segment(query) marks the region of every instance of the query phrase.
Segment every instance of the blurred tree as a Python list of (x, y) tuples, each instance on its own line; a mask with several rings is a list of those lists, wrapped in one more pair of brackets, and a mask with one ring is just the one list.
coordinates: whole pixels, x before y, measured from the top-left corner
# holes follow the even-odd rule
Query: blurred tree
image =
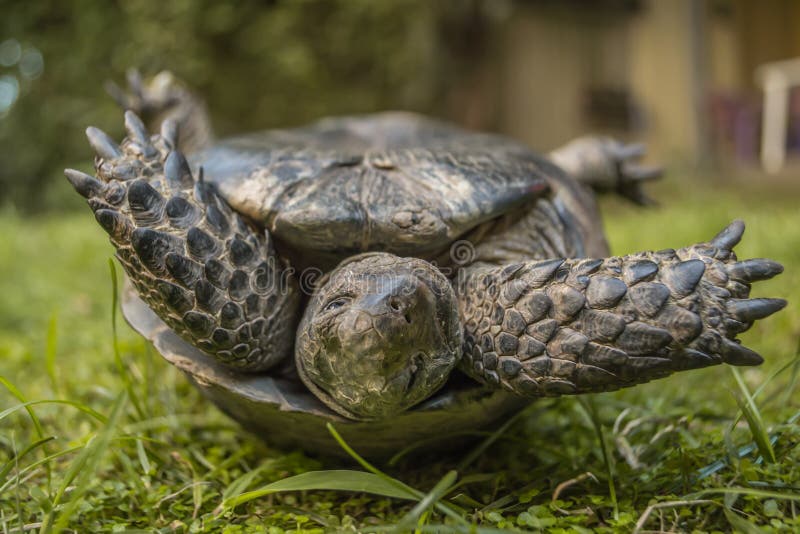
[(163, 69), (171, 70), (207, 99), (217, 132), (222, 135), (248, 130), (299, 124), (324, 115), (367, 112), (398, 107), (442, 116), (454, 107), (447, 93), (469, 76), (470, 69), (478, 63), (497, 3), (484, 0), (431, 2), (427, 0), (330, 0), (282, 1), (245, 0), (234, 3), (200, 0), (99, 2), (88, 0), (45, 0), (34, 2), (0, 1), (0, 205), (14, 205), (26, 211), (81, 204), (60, 178), (64, 166), (90, 167), (90, 153), (82, 132), (91, 123), (118, 137), (122, 135), (120, 113), (102, 89), (104, 80), (123, 80), (125, 70), (134, 65), (150, 76)]

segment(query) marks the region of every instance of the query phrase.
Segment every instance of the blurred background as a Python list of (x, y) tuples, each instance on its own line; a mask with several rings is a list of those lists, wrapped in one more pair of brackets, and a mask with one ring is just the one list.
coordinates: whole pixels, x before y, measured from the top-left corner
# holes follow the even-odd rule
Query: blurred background
[[(792, 0), (441, 0), (240, 1), (235, 4), (208, 0), (98, 2), (82, 0), (45, 0), (26, 2), (0, 0), (0, 208), (24, 213), (78, 208), (82, 201), (69, 190), (61, 172), (66, 165), (90, 170), (90, 151), (82, 132), (87, 125), (97, 125), (117, 137), (122, 135), (121, 114), (102, 87), (106, 79), (123, 82), (126, 69), (138, 66), (146, 76), (168, 68), (207, 99), (218, 135), (300, 124), (325, 115), (403, 108), (442, 117), (470, 127), (509, 134), (544, 152), (588, 131), (647, 141), (652, 160), (666, 163), (679, 180), (723, 180), (780, 189), (799, 185), (792, 177), (792, 155), (800, 151), (800, 94), (792, 91), (792, 73), (800, 69), (791, 62), (760, 69), (763, 65), (800, 56), (800, 2)], [(763, 127), (765, 102), (772, 122), (770, 138)], [(762, 143), (771, 144), (769, 161), (762, 163)]]
[[(765, 357), (765, 365), (741, 371), (768, 427), (788, 431), (776, 443), (780, 464), (745, 458), (702, 482), (707, 487), (753, 486), (735, 505), (770, 530), (796, 531), (777, 519), (798, 516), (787, 500), (776, 505), (774, 490), (789, 493), (800, 485), (796, 422), (800, 403), (800, 164), (800, 39), (800, 0), (237, 0), (0, 0), (0, 410), (31, 400), (63, 399), (106, 415), (123, 388), (142, 401), (126, 409), (119, 432), (143, 438), (118, 440), (87, 494), (68, 492), (80, 508), (73, 532), (99, 532), (149, 526), (176, 532), (203, 531), (216, 520), (226, 532), (275, 512), (255, 505), (240, 516), (214, 516), (218, 490), (241, 483), (245, 469), (213, 466), (255, 466), (242, 489), (320, 466), (294, 453), (265, 452), (208, 403), (140, 337), (111, 312), (116, 302), (109, 265), (113, 250), (85, 204), (62, 177), (65, 166), (92, 172), (92, 153), (83, 132), (90, 124), (122, 139), (123, 115), (102, 87), (110, 79), (124, 86), (126, 69), (137, 66), (147, 78), (168, 68), (206, 99), (218, 135), (297, 125), (328, 115), (405, 108), (444, 118), (468, 127), (509, 134), (544, 153), (581, 134), (601, 133), (648, 144), (648, 162), (663, 164), (668, 171), (662, 182), (645, 187), (661, 206), (644, 209), (608, 194), (599, 201), (613, 254), (681, 247), (708, 239), (736, 217), (746, 220), (747, 231), (736, 252), (740, 258), (767, 257), (785, 265), (783, 275), (754, 285), (753, 297), (785, 297), (790, 306), (742, 334), (742, 342)], [(754, 439), (738, 416), (737, 382), (729, 369), (720, 366), (597, 397), (609, 438), (617, 444), (616, 467), (623, 530), (670, 487), (686, 488), (692, 470), (736, 456), (730, 451)], [(544, 403), (500, 449), (475, 466), (475, 473), (504, 473), (468, 498), (526, 495), (540, 508), (556, 506), (572, 530), (612, 514), (602, 484), (578, 486), (584, 471), (603, 477), (605, 467), (587, 414), (570, 398)], [(35, 408), (42, 426), (21, 410), (0, 421), (0, 491), (0, 533), (38, 529), (43, 516), (64, 508), (49, 499), (64, 473), (92, 473), (75, 450), (102, 428), (82, 411), (56, 404)], [(349, 509), (340, 495), (320, 500), (304, 496), (274, 502), (324, 515), (353, 513), (362, 522), (386, 515), (385, 502), (355, 497)], [(727, 517), (734, 500), (727, 494), (707, 513), (679, 514), (699, 531), (743, 530)], [(573, 483), (575, 500), (567, 513), (551, 497)], [(445, 471), (437, 468), (418, 486), (428, 488)], [(627, 468), (631, 452), (645, 463)], [(588, 510), (587, 523), (576, 523), (580, 510)], [(286, 519), (287, 529), (304, 524)]]

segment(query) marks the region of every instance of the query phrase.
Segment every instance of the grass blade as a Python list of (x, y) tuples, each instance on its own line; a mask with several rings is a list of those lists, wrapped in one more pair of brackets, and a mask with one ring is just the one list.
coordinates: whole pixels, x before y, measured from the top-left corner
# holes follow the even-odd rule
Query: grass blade
[[(12, 395), (20, 401), (24, 407), (32, 421), (37, 435), (42, 444), (45, 455), (47, 454), (47, 448), (43, 446), (50, 440), (45, 440), (45, 435), (40, 421), (32, 407), (33, 403), (28, 403), (20, 390), (4, 377), (0, 376), (0, 384), (4, 385)], [(52, 474), (49, 463), (45, 466), (47, 477), (47, 488), (48, 494), (51, 490)], [(0, 416), (1, 421), (4, 417), (5, 411)]]
[(734, 531), (744, 534), (762, 534), (766, 531), (764, 531), (749, 521), (741, 517), (728, 507), (723, 507), (723, 512), (725, 517)]
[(451, 470), (432, 488), (430, 492), (423, 497), (397, 524), (397, 531), (404, 532), (411, 530), (411, 527), (419, 521), (422, 514), (438, 502), (452, 487), (456, 481), (458, 474), (456, 470)]
[(734, 395), (734, 397), (748, 423), (749, 428), (755, 442), (762, 456), (767, 461), (771, 463), (776, 463), (776, 459), (774, 451), (760, 413), (754, 400), (742, 378), (741, 373), (734, 367), (728, 367), (736, 380), (743, 399)]
[(800, 493), (795, 492), (791, 493), (783, 493), (774, 491), (762, 490), (752, 488), (736, 487), (725, 487), (723, 488), (713, 488), (705, 489), (687, 496), (685, 498), (696, 498), (708, 495), (722, 494), (725, 495), (746, 495), (768, 499), (776, 499), (787, 500), (796, 502), (800, 502)]
[(222, 496), (223, 506), (227, 501), (244, 493), (245, 491), (261, 473), (274, 467), (274, 461), (267, 460), (255, 469), (249, 470), (231, 482), (222, 492)]
[(80, 450), (84, 447), (81, 446), (77, 446), (63, 450), (45, 457), (32, 463), (21, 469), (16, 473), (16, 477), (9, 477), (0, 487), (0, 495), (2, 495), (10, 486), (21, 478), (25, 474), (53, 460)]
[[(90, 488), (90, 480), (108, 448), (127, 400), (127, 395), (124, 390), (115, 401), (105, 427), (91, 440), (87, 444), (78, 456), (71, 464), (53, 500), (51, 513), (47, 515), (40, 530), (42, 534), (53, 532), (58, 533), (64, 528), (78, 505), (82, 497)], [(75, 480), (75, 486), (59, 516), (57, 522), (53, 522), (57, 508), (73, 480)]]
[(795, 357), (793, 361), (792, 371), (789, 382), (783, 394), (784, 399), (784, 403), (788, 404), (788, 403), (793, 396), (800, 374), (800, 339), (798, 339), (798, 343), (795, 352)]
[[(416, 499), (422, 499), (425, 494), (384, 473), (369, 463), (347, 444), (331, 423), (327, 423), (328, 430), (340, 446), (355, 460), (368, 471), (382, 478), (399, 489), (410, 492), (414, 495)], [(463, 515), (456, 511), (450, 506), (447, 506), (441, 503), (437, 503), (435, 508), (462, 524), (466, 525), (470, 524), (461, 516)]]
[(584, 410), (588, 416), (593, 426), (600, 444), (603, 460), (606, 468), (609, 492), (610, 497), (612, 501), (614, 517), (616, 521), (619, 517), (619, 509), (615, 486), (615, 479), (611, 459), (605, 438), (602, 423), (599, 418), (594, 401), (594, 395), (590, 395), (585, 398), (578, 398), (579, 404)]
[(59, 390), (59, 385), (56, 374), (57, 335), (58, 316), (54, 311), (49, 321), (46, 340), (45, 361), (46, 370), (51, 383), (51, 387), (54, 393), (58, 394)]
[(203, 500), (202, 495), (202, 491), (204, 483), (201, 479), (192, 461), (185, 457), (177, 451), (172, 453), (173, 458), (188, 468), (192, 476), (192, 482), (188, 487), (192, 487), (193, 510), (192, 519), (195, 519)]
[(118, 295), (118, 278), (116, 269), (113, 258), (108, 258), (111, 281), (112, 297), (111, 316), (112, 338), (112, 343), (115, 362), (120, 379), (122, 380), (125, 388), (139, 419), (146, 418), (138, 398), (133, 388), (130, 374), (125, 368), (119, 348), (117, 325)]
[[(782, 366), (771, 373), (766, 379), (761, 382), (752, 395), (753, 400), (759, 397), (769, 384), (778, 376), (790, 368), (793, 368), (793, 374), (788, 387), (786, 393), (791, 393), (792, 387), (796, 379), (797, 372), (800, 367), (800, 345), (794, 358)], [(741, 409), (729, 427), (731, 431), (734, 429), (744, 415)]]
[(277, 481), (252, 491), (224, 500), (221, 506), (223, 510), (232, 509), (239, 505), (257, 498), (274, 493), (289, 491), (318, 490), (330, 490), (360, 492), (406, 500), (417, 500), (417, 495), (397, 487), (376, 474), (349, 470), (329, 470), (327, 471), (311, 471)]
[(151, 472), (151, 466), (145, 450), (141, 439), (137, 439), (136, 444), (137, 456), (142, 469), (142, 473), (145, 475), (149, 475)]
[(13, 408), (24, 407), (30, 417), (39, 438), (44, 438), (44, 432), (40, 421), (31, 407), (35, 402), (28, 402), (20, 390), (4, 377), (0, 375), (0, 383), (18, 400), (23, 404), (0, 412), (0, 420), (2, 420)]
[(488, 437), (466, 455), (458, 465), (457, 470), (462, 472), (478, 458), (511, 427), (530, 412), (530, 407), (520, 411), (511, 417), (502, 425)]
[[(0, 421), (11, 414), (21, 409), (25, 408), (26, 410), (31, 406), (43, 404), (58, 404), (71, 406), (89, 415), (93, 418), (104, 424), (107, 422), (106, 417), (84, 404), (74, 401), (55, 399), (42, 399), (44, 400), (27, 401), (9, 408), (1, 412), (0, 413)], [(0, 377), (0, 382), (2, 381), (2, 377)]]
[(369, 463), (347, 444), (331, 423), (327, 423), (327, 428), (339, 445), (357, 462), (366, 470), (383, 479), (400, 490), (408, 493), (418, 499), (423, 497), (422, 492), (414, 489), (400, 481), (384, 473)]
[(27, 454), (32, 451), (48, 442), (54, 440), (55, 436), (50, 436), (36, 441), (20, 451), (16, 451), (12, 458), (0, 470), (0, 480), (4, 480), (13, 467), (18, 464), (19, 460)]

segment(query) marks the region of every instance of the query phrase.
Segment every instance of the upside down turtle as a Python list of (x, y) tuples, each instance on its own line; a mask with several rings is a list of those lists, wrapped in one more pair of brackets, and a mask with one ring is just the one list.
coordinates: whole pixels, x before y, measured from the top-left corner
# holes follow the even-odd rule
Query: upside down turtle
[(736, 220), (709, 242), (673, 249), (610, 257), (591, 189), (612, 190), (643, 203), (640, 182), (657, 173), (634, 163), (642, 150), (600, 138), (582, 138), (544, 157), (505, 137), (468, 131), (410, 113), (387, 113), (322, 120), (309, 126), (214, 141), (203, 103), (167, 74), (145, 84), (133, 77), (131, 96), (115, 91), (125, 106), (161, 122), (160, 134), (152, 135), (133, 111), (125, 112), (126, 139), (119, 145), (98, 129), (86, 131), (95, 153), (96, 177), (67, 169), (67, 179), (88, 202), (114, 246), (136, 294), (125, 299), (127, 318), (230, 415), (273, 441), (298, 443), (307, 448), (326, 446), (325, 420), (350, 421), (343, 433), (367, 454), (383, 454), (409, 441), (432, 438), (494, 422), (536, 397), (603, 391), (630, 386), (681, 371), (719, 364), (756, 365), (763, 359), (736, 341), (737, 334), (786, 305), (782, 299), (748, 299), (751, 282), (770, 278), (782, 271), (780, 264), (766, 259), (737, 260), (732, 250), (742, 236), (744, 224)]

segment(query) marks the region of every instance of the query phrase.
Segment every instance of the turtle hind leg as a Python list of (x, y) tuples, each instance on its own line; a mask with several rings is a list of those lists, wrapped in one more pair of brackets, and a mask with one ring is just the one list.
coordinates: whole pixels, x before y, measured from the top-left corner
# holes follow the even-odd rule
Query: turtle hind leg
[(189, 89), (185, 83), (168, 71), (163, 71), (151, 78), (144, 80), (138, 70), (130, 69), (127, 73), (127, 88), (122, 88), (112, 81), (106, 83), (106, 90), (122, 109), (132, 111), (145, 119), (147, 124), (156, 126), (167, 121), (174, 122), (181, 137), (176, 139), (175, 147), (186, 153), (193, 153), (208, 147), (213, 139), (213, 131), (207, 108), (203, 100)]
[(124, 116), (128, 136), (119, 146), (103, 132), (94, 128), (87, 129), (87, 136), (97, 155), (95, 162), (97, 178), (69, 169), (64, 173), (77, 192), (86, 198), (98, 222), (109, 235), (118, 259), (141, 297), (167, 325), (192, 344), (230, 367), (252, 371), (264, 370), (290, 354), (294, 338), (299, 294), (289, 266), (276, 256), (269, 234), (255, 230), (226, 204), (212, 185), (202, 180), (202, 171), (195, 177), (181, 152), (175, 149), (175, 126), (169, 122), (163, 125), (160, 135), (150, 136), (139, 118), (130, 111)]
[(490, 268), (477, 266), (467, 270), (458, 283), (461, 319), (465, 326), (465, 349), (461, 367), (474, 378), (524, 395), (543, 396), (611, 390), (630, 386), (681, 371), (723, 363), (735, 365), (758, 365), (763, 358), (737, 341), (736, 336), (750, 327), (752, 323), (785, 307), (783, 299), (749, 299), (750, 282), (768, 279), (782, 272), (782, 266), (765, 258), (738, 262), (732, 249), (741, 237), (745, 226), (738, 220), (709, 242), (681, 249), (639, 253), (618, 258), (535, 261)]
[(613, 192), (637, 204), (644, 205), (656, 203), (645, 194), (643, 184), (661, 177), (662, 171), (660, 167), (643, 165), (636, 162), (645, 154), (644, 144), (628, 145), (610, 138), (589, 136), (576, 139), (557, 149), (549, 154), (550, 159), (577, 181), (588, 186), (601, 193)]

